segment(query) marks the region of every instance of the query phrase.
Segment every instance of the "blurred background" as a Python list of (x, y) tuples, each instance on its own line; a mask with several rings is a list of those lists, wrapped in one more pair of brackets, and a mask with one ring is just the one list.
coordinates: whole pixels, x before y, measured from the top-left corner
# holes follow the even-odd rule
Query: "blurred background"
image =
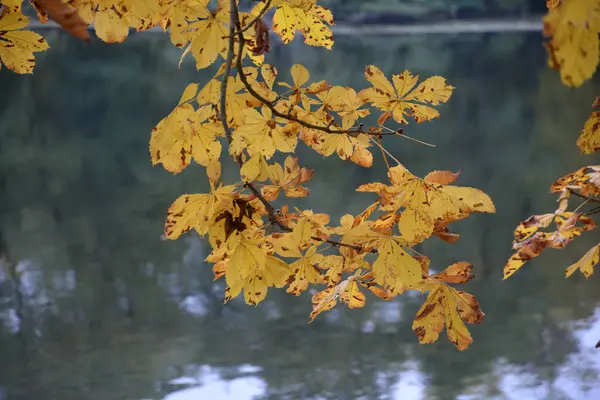
[[(600, 353), (593, 347), (600, 338), (600, 295), (598, 274), (586, 282), (579, 274), (565, 281), (564, 268), (582, 256), (597, 240), (597, 232), (588, 233), (560, 251), (550, 250), (503, 283), (502, 269), (511, 252), (512, 231), (522, 219), (557, 208), (548, 186), (558, 177), (594, 161), (594, 156), (581, 156), (575, 142), (600, 87), (597, 77), (575, 90), (563, 86), (558, 73), (549, 69), (540, 31), (430, 35), (338, 36), (332, 51), (308, 47), (299, 38), (286, 47), (275, 43), (266, 59), (285, 75), (298, 62), (309, 68), (312, 79), (361, 89), (368, 86), (362, 74), (366, 65), (376, 64), (388, 75), (408, 69), (422, 77), (442, 74), (456, 89), (449, 103), (439, 107), (441, 119), (404, 129), (407, 134), (437, 146), (433, 148), (399, 138), (386, 140), (385, 147), (419, 176), (436, 169), (462, 170), (457, 184), (480, 188), (492, 197), (497, 207), (496, 215), (477, 215), (453, 225), (463, 235), (455, 245), (429, 238), (420, 249), (431, 258), (435, 271), (460, 260), (473, 262), (476, 278), (463, 288), (477, 296), (486, 316), (483, 324), (470, 327), (475, 343), (466, 351), (458, 352), (442, 333), (438, 343), (420, 346), (410, 324), (424, 297), (407, 295), (386, 303), (369, 295), (365, 309), (349, 310), (339, 306), (307, 325), (311, 307), (309, 294), (296, 298), (276, 289), (257, 307), (248, 307), (238, 298), (223, 306), (223, 281), (213, 282), (210, 265), (203, 261), (211, 249), (193, 232), (175, 241), (160, 241), (168, 206), (181, 194), (207, 191), (204, 169), (192, 165), (176, 177), (151, 163), (147, 146), (152, 128), (173, 109), (188, 82), (206, 83), (216, 69), (197, 71), (190, 57), (178, 68), (180, 53), (163, 33), (133, 33), (124, 44), (82, 43), (57, 30), (43, 30), (52, 48), (38, 55), (35, 75), (21, 77), (2, 68), (0, 75), (0, 253), (4, 258), (0, 272), (0, 399), (180, 400), (203, 399), (441, 399), (554, 399), (591, 400), (600, 398)], [(439, 18), (538, 17), (544, 10), (543, 0), (373, 1), (329, 0), (337, 18), (375, 20), (391, 13), (426, 24)], [(317, 171), (308, 185), (313, 194), (288, 204), (331, 214), (333, 224), (345, 213), (358, 213), (374, 199), (370, 195), (353, 191), (359, 184), (385, 180), (385, 165), (374, 150), (374, 166), (368, 170), (334, 157), (324, 158), (299, 144), (300, 164)], [(224, 180), (239, 181), (236, 166), (224, 164)]]

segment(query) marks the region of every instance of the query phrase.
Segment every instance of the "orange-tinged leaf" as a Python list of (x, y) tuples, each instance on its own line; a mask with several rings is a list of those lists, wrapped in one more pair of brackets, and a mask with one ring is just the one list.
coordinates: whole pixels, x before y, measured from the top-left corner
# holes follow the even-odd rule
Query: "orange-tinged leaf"
[(455, 284), (465, 283), (469, 281), (475, 277), (472, 273), (472, 264), (465, 262), (459, 262), (451, 265), (441, 272), (433, 275), (432, 277), (436, 279), (441, 280), (448, 283)]
[(435, 106), (448, 101), (454, 88), (446, 83), (445, 78), (438, 76), (428, 78), (417, 86), (418, 76), (411, 74), (407, 69), (401, 74), (392, 76), (393, 86), (378, 67), (371, 65), (365, 69), (365, 77), (373, 86), (363, 90), (358, 94), (361, 100), (371, 103), (385, 113), (391, 113), (392, 118), (398, 123), (407, 124), (406, 116), (413, 117), (415, 121), (419, 123), (439, 117), (439, 112), (429, 105)]
[(283, 169), (277, 162), (268, 166), (268, 176), (273, 185), (264, 185), (262, 188), (262, 193), (266, 200), (272, 201), (276, 199), (282, 189), (287, 197), (304, 197), (310, 194), (310, 190), (300, 185), (313, 177), (313, 171), (305, 168), (300, 168), (298, 164), (298, 158), (294, 157), (288, 156), (285, 161)]
[(478, 323), (482, 321), (483, 315), (474, 297), (464, 292), (461, 292), (442, 284), (440, 284), (429, 292), (427, 299), (418, 312), (412, 327), (418, 337), (420, 344), (436, 342), (445, 325), (449, 340), (461, 351), (469, 347), (472, 342), (472, 338), (463, 320), (470, 323)]
[(597, 244), (590, 249), (581, 259), (566, 269), (566, 278), (569, 278), (576, 270), (580, 270), (580, 272), (584, 275), (586, 279), (590, 278), (594, 271), (594, 267), (600, 260), (600, 244)]
[(42, 9), (57, 23), (68, 33), (78, 38), (87, 41), (91, 39), (87, 28), (88, 24), (79, 16), (77, 10), (68, 5), (61, 0), (33, 0), (33, 2), (36, 6)]
[(504, 268), (504, 279), (509, 278), (528, 261), (540, 255), (543, 250), (547, 248), (553, 248), (558, 249), (566, 247), (575, 237), (579, 236), (584, 232), (595, 228), (596, 226), (593, 220), (589, 217), (576, 213), (566, 212), (561, 214), (556, 214), (555, 220), (558, 230), (554, 232), (537, 232), (521, 242), (514, 243), (513, 248), (518, 251), (510, 257)]
[(454, 182), (458, 178), (460, 171), (455, 173), (451, 171), (432, 171), (425, 176), (424, 180), (431, 183), (435, 183), (444, 185), (448, 185)]
[(392, 185), (388, 186), (380, 183), (363, 185), (356, 190), (360, 192), (376, 192), (380, 197), (379, 201), (382, 210), (389, 212), (396, 212), (402, 210), (398, 225), (403, 238), (409, 243), (417, 243), (422, 241), (433, 234), (436, 224), (460, 219), (473, 212), (495, 212), (494, 204), (487, 195), (478, 189), (432, 183), (418, 178), (401, 166), (388, 169), (388, 176)]

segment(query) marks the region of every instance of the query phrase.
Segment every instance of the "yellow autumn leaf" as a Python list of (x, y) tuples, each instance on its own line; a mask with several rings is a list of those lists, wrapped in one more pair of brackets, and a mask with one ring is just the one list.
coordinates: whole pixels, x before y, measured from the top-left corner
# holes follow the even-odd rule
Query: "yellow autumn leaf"
[(224, 135), (222, 125), (218, 122), (211, 122), (214, 118), (214, 110), (209, 106), (205, 106), (195, 111), (192, 105), (187, 102), (195, 97), (197, 85), (192, 83), (186, 89), (183, 94), (178, 106), (153, 129), (150, 144), (150, 150), (153, 166), (161, 162), (165, 169), (174, 173), (178, 173), (188, 166), (192, 158), (201, 165), (206, 166), (210, 163), (218, 160), (221, 153), (222, 147), (217, 138)]
[[(589, 118), (585, 123), (584, 127), (577, 141), (578, 146), (584, 154), (592, 154), (600, 149), (600, 111), (593, 111)], [(600, 105), (600, 97), (598, 97), (594, 103), (595, 107)]]
[(566, 0), (550, 10), (544, 18), (544, 35), (551, 38), (546, 47), (550, 55), (549, 63), (552, 68), (560, 70), (562, 81), (570, 87), (579, 87), (594, 74), (600, 59), (598, 32), (600, 28), (600, 4), (594, 0)]
[(29, 19), (22, 14), (20, 5), (10, 7), (7, 5), (0, 16), (0, 68), (3, 64), (9, 69), (18, 74), (32, 74), (35, 64), (34, 53), (47, 50), (49, 46), (46, 40), (40, 35), (31, 31), (21, 29), (27, 26)]
[(401, 247), (393, 237), (386, 237), (382, 235), (378, 244), (378, 257), (372, 265), (372, 269), (375, 275), (375, 282), (394, 293), (401, 293), (408, 289), (415, 289), (419, 287), (422, 282), (421, 265)]
[(94, 17), (94, 25), (95, 31), (98, 37), (105, 42), (110, 43), (121, 43), (125, 41), (129, 33), (129, 24), (126, 18), (126, 15), (117, 3), (112, 5), (110, 1), (107, 1), (108, 5), (104, 6), (100, 5), (96, 11)]
[(311, 246), (304, 254), (300, 254), (299, 259), (290, 264), (292, 275), (289, 280), (289, 286), (286, 291), (291, 294), (298, 296), (303, 292), (307, 290), (309, 283), (317, 284), (321, 284), (325, 283), (324, 277), (317, 265), (323, 260), (324, 256), (317, 252), (317, 246)]
[(179, 197), (170, 207), (167, 213), (167, 220), (165, 226), (165, 237), (172, 240), (176, 239), (182, 234), (194, 228), (202, 237), (208, 233), (214, 223), (217, 216), (222, 210), (227, 210), (233, 213), (234, 209), (233, 202), (234, 198), (235, 185), (216, 185), (220, 175), (220, 166), (217, 170), (213, 167), (219, 163), (210, 163), (207, 169), (207, 173), (211, 187), (211, 192), (207, 194), (186, 194)]
[(303, 35), (305, 43), (312, 46), (319, 46), (331, 49), (333, 42), (333, 35), (328, 25), (334, 25), (333, 16), (329, 10), (316, 4), (316, 0), (274, 0), (272, 3), (276, 10), (273, 16), (273, 31), (281, 36), (282, 41), (286, 44), (292, 41), (297, 31)]
[(8, 7), (14, 7), (21, 6), (23, 0), (1, 0), (0, 3), (1, 4), (3, 4)]
[(264, 185), (262, 188), (262, 193), (266, 200), (272, 201), (276, 199), (282, 189), (287, 197), (304, 197), (310, 194), (310, 190), (300, 185), (313, 177), (313, 171), (305, 168), (300, 168), (298, 164), (298, 158), (294, 157), (288, 156), (284, 163), (283, 169), (280, 164), (276, 163), (269, 165), (268, 170), (268, 176), (273, 185)]
[(363, 192), (376, 192), (380, 197), (379, 202), (383, 211), (396, 212), (403, 208), (398, 224), (402, 237), (410, 243), (418, 243), (431, 236), (438, 221), (462, 218), (472, 212), (480, 212), (495, 213), (495, 207), (489, 196), (477, 189), (472, 188), (431, 183), (418, 178), (400, 165), (389, 169), (388, 176), (392, 185), (390, 186), (379, 183), (368, 184), (360, 186), (356, 191)]
[(365, 168), (371, 167), (373, 160), (372, 153), (366, 149), (370, 146), (369, 139), (366, 135), (362, 134), (355, 137), (344, 134), (332, 134), (326, 133), (312, 129), (302, 129), (299, 137), (304, 143), (312, 148), (319, 153), (325, 156), (329, 156), (336, 152), (340, 158), (344, 160), (349, 160)]
[(449, 340), (461, 351), (469, 347), (473, 340), (464, 322), (479, 323), (483, 320), (483, 315), (475, 298), (469, 294), (452, 288), (444, 284), (438, 284), (435, 288), (430, 291), (426, 300), (419, 310), (413, 323), (412, 328), (415, 332), (421, 344), (436, 342), (445, 325)]
[(269, 166), (264, 158), (261, 153), (256, 153), (247, 161), (243, 164), (240, 170), (241, 178), (244, 183), (249, 183), (255, 181), (263, 181), (269, 178)]
[(248, 230), (243, 232), (237, 231), (231, 234), (227, 240), (220, 248), (216, 249), (207, 257), (206, 261), (219, 263), (225, 261), (225, 278), (228, 286), (225, 295), (225, 302), (238, 296), (243, 290), (245, 302), (250, 305), (256, 305), (266, 297), (268, 287), (283, 287), (290, 275), (290, 270), (285, 262), (266, 253), (263, 248), (264, 241), (260, 234), (252, 230)]
[(566, 278), (569, 278), (576, 270), (580, 270), (587, 280), (590, 278), (594, 271), (594, 267), (600, 260), (600, 244), (597, 244), (590, 249), (581, 259), (566, 269)]
[(360, 308), (364, 307), (366, 299), (365, 295), (360, 290), (356, 278), (353, 276), (333, 287), (328, 288), (322, 291), (315, 293), (312, 298), (313, 310), (310, 315), (310, 322), (312, 322), (317, 315), (334, 307), (339, 299), (343, 302), (350, 308)]
[(446, 84), (445, 78), (438, 76), (427, 78), (416, 87), (419, 77), (406, 70), (401, 74), (392, 75), (393, 84), (387, 79), (382, 71), (373, 64), (365, 68), (365, 77), (373, 87), (361, 90), (358, 95), (361, 100), (371, 103), (376, 107), (389, 115), (398, 123), (407, 124), (406, 116), (410, 116), (418, 123), (430, 120), (439, 117), (439, 112), (429, 105), (436, 106), (449, 100), (454, 87)]
[(551, 192), (556, 193), (574, 190), (585, 196), (600, 196), (600, 165), (590, 165), (582, 168), (558, 179), (551, 185)]
[(233, 132), (234, 140), (242, 140), (251, 156), (257, 153), (262, 154), (266, 159), (270, 159), (274, 154), (276, 150), (283, 152), (290, 153), (294, 152), (297, 142), (297, 133), (285, 129), (272, 114), (271, 110), (267, 106), (262, 106), (262, 114), (252, 108), (245, 111), (246, 118), (244, 124)]

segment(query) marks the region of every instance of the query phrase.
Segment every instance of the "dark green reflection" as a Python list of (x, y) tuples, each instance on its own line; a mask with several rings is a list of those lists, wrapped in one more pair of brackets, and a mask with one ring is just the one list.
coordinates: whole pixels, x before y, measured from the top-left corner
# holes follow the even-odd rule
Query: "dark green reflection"
[[(503, 264), (509, 255), (513, 228), (532, 213), (550, 211), (555, 204), (547, 188), (555, 178), (592, 161), (580, 155), (574, 143), (600, 85), (596, 80), (575, 91), (562, 86), (558, 74), (548, 70), (539, 35), (515, 34), (357, 38), (339, 37), (332, 53), (295, 42), (290, 46), (275, 46), (268, 59), (284, 73), (295, 63), (305, 63), (315, 80), (364, 88), (363, 69), (373, 62), (390, 75), (406, 68), (422, 76), (441, 74), (457, 88), (450, 102), (441, 107), (441, 120), (407, 128), (405, 133), (438, 146), (432, 149), (401, 138), (389, 141), (388, 148), (419, 175), (435, 169), (463, 170), (458, 184), (479, 187), (491, 195), (499, 209), (497, 215), (478, 215), (456, 224), (463, 238), (453, 246), (433, 239), (421, 246), (437, 269), (460, 260), (473, 261), (478, 277), (465, 288), (477, 295), (487, 316), (483, 325), (471, 328), (476, 343), (467, 352), (458, 353), (444, 338), (434, 345), (418, 346), (410, 324), (422, 298), (405, 298), (389, 305), (371, 298), (364, 310), (337, 309), (308, 326), (309, 295), (297, 299), (273, 290), (259, 307), (250, 309), (237, 300), (222, 306), (222, 286), (213, 284), (210, 267), (203, 263), (207, 245), (191, 234), (173, 243), (160, 240), (167, 207), (179, 194), (207, 189), (203, 169), (194, 166), (175, 176), (150, 164), (148, 144), (151, 128), (173, 108), (187, 82), (205, 82), (215, 70), (197, 72), (190, 59), (178, 70), (179, 53), (161, 34), (134, 34), (124, 45), (84, 44), (59, 34), (48, 35), (53, 49), (39, 57), (36, 74), (27, 78), (0, 71), (0, 231), (11, 259), (22, 272), (20, 333), (10, 333), (17, 299), (4, 271), (0, 277), (0, 313), (7, 326), (0, 331), (0, 386), (11, 399), (158, 399), (177, 388), (166, 383), (193, 365), (210, 365), (230, 377), (239, 375), (238, 366), (248, 364), (261, 368), (255, 375), (266, 382), (265, 398), (390, 398), (399, 373), (416, 368), (424, 374), (427, 398), (451, 399), (474, 388), (490, 396), (499, 390), (498, 362), (525, 367), (543, 382), (554, 382), (559, 368), (578, 347), (568, 322), (589, 317), (598, 304), (597, 277), (585, 283), (579, 277), (565, 282), (562, 269), (592, 246), (594, 233), (575, 242), (570, 249), (545, 255), (506, 282), (501, 282)], [(291, 204), (331, 214), (335, 221), (346, 212), (357, 213), (374, 198), (353, 192), (359, 184), (387, 179), (379, 154), (375, 152), (375, 166), (368, 170), (332, 157), (325, 159), (300, 145), (301, 164), (318, 171), (309, 185), (314, 194)], [(227, 165), (223, 175), (230, 181), (239, 180), (236, 170)]]

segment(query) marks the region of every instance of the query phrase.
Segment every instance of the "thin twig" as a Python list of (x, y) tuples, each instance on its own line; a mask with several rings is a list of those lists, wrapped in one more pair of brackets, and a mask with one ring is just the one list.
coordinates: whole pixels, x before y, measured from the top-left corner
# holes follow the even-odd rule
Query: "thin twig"
[(237, 9), (236, 0), (230, 0), (230, 22), (229, 33), (230, 37), (228, 41), (228, 49), (226, 61), (226, 65), (220, 89), (220, 117), (228, 142), (232, 143), (232, 133), (227, 121), (226, 104), (227, 90), (228, 80), (231, 70), (234, 54), (234, 48), (235, 42), (234, 37), (235, 27), (235, 23), (238, 19), (237, 14)]
[(435, 146), (437, 145), (426, 142), (420, 140), (404, 134), (402, 130), (395, 131), (388, 127), (379, 124), (379, 127), (382, 128), (386, 129), (390, 131), (387, 135), (393, 135), (414, 141), (421, 144), (431, 147), (437, 147)]
[(248, 21), (247, 25), (235, 33), (236, 36), (239, 33), (243, 33), (247, 31), (249, 29), (258, 21), (264, 16), (270, 7), (271, 1), (272, 0), (267, 0), (264, 7), (263, 8), (256, 17), (249, 22)]
[(347, 134), (353, 136), (361, 134), (372, 136), (380, 136), (381, 132), (374, 132), (366, 131), (360, 128), (344, 130), (336, 130), (329, 127), (316, 125), (310, 123), (296, 117), (289, 113), (283, 113), (276, 109), (275, 104), (262, 96), (252, 87), (243, 71), (242, 60), (242, 51), (245, 44), (245, 40), (242, 33), (238, 31), (239, 50), (236, 65), (239, 71), (239, 77), (248, 92), (254, 97), (270, 109), (273, 115), (299, 124), (307, 128), (316, 130), (331, 134)]
[(600, 200), (581, 194), (570, 188), (566, 189), (572, 194), (573, 194), (581, 198), (591, 202), (598, 203), (600, 204)]
[(378, 136), (376, 139), (380, 146), (381, 153), (387, 169), (388, 169), (389, 171), (390, 167), (386, 154), (383, 150), (383, 146), (381, 144), (381, 140)]
[(372, 142), (375, 144), (386, 154), (400, 166), (406, 169), (400, 161), (396, 158), (377, 141), (372, 138), (369, 138), (371, 142)]
[[(232, 131), (228, 124), (226, 108), (227, 96), (227, 83), (234, 55), (235, 33), (235, 27), (239, 25), (239, 17), (236, 0), (231, 0), (230, 21), (230, 30), (229, 45), (226, 62), (227, 63), (220, 89), (220, 120), (225, 131), (228, 142), (231, 144), (232, 140)], [(253, 194), (257, 198), (258, 198), (265, 207), (270, 221), (284, 231), (290, 232), (292, 229), (281, 221), (276, 214), (275, 207), (267, 200), (266, 200), (258, 188), (251, 183), (245, 185)], [(237, 60), (237, 72), (239, 76), (245, 78), (241, 64), (244, 42), (242, 30), (238, 28), (237, 35), (239, 42), (239, 50)], [(362, 251), (362, 247), (356, 245), (348, 244), (332, 240), (327, 240), (317, 237), (312, 237), (312, 239), (328, 243), (335, 246), (339, 246), (351, 248), (358, 251)], [(243, 163), (241, 156), (237, 156), (236, 161), (241, 167)]]

